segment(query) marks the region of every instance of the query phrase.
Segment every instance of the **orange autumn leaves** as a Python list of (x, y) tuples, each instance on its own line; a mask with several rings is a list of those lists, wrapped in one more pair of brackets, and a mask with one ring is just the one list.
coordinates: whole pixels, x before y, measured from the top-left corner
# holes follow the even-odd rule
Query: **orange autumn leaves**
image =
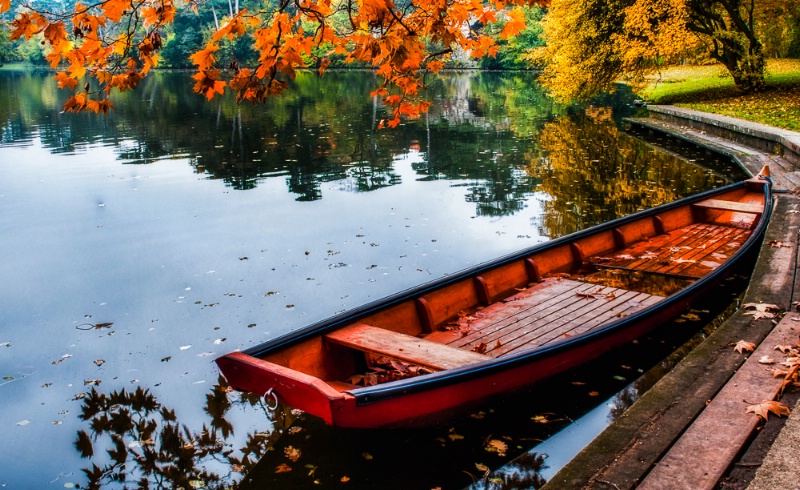
[[(158, 62), (158, 52), (163, 45), (160, 30), (174, 20), (175, 8), (170, 0), (147, 0), (138, 2), (127, 0), (108, 0), (89, 6), (77, 3), (72, 13), (67, 16), (61, 16), (49, 12), (21, 11), (12, 23), (11, 41), (21, 38), (29, 39), (38, 34), (42, 35), (43, 42), (49, 46), (50, 52), (46, 58), (52, 68), (60, 68), (55, 77), (59, 87), (75, 91), (83, 81), (82, 91), (75, 94), (64, 104), (64, 109), (71, 112), (88, 111), (106, 114), (114, 105), (108, 98), (114, 89), (120, 92), (134, 88)], [(10, 0), (1, 0), (0, 12), (10, 9)]]
[[(392, 109), (389, 120), (381, 123), (396, 126), (403, 116), (414, 117), (427, 111), (429, 103), (420, 97), (424, 73), (440, 71), (444, 62), (454, 51), (462, 51), (476, 58), (495, 54), (498, 48), (490, 37), (481, 33), (477, 26), (503, 18), (506, 22), (500, 38), (512, 37), (525, 27), (525, 18), (519, 7), (537, 2), (528, 0), (414, 0), (397, 4), (392, 0), (277, 0), (269, 10), (259, 4), (258, 10), (244, 8), (223, 19), (204, 47), (189, 58), (195, 66), (194, 91), (210, 99), (231, 89), (238, 100), (258, 103), (283, 92), (298, 70), (312, 64), (322, 74), (328, 66), (327, 55), (344, 55), (345, 62), (366, 64), (373, 67), (384, 81), (373, 93)], [(59, 86), (73, 91), (83, 89), (67, 102), (65, 110), (107, 112), (113, 105), (108, 99), (114, 90), (122, 91), (135, 88), (157, 62), (166, 26), (174, 20), (176, 8), (171, 0), (104, 0), (89, 6), (78, 4), (68, 16), (29, 10), (21, 10), (12, 24), (12, 39), (29, 38), (40, 34), (52, 50), (48, 58), (52, 67), (60, 69), (56, 76)], [(218, 56), (221, 46), (245, 36), (249, 39), (258, 57), (254, 66), (241, 66), (238, 59)], [(0, 0), (0, 12), (10, 10), (10, 0)], [(205, 6), (191, 2), (185, 8), (196, 10)]]

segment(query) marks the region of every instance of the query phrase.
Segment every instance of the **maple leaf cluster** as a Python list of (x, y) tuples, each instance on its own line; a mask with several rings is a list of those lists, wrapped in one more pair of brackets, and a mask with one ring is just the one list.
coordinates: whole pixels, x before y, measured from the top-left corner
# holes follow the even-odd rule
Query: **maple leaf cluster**
[[(499, 37), (507, 39), (525, 28), (525, 17), (521, 8), (538, 0), (413, 0), (397, 3), (391, 0), (279, 0), (259, 10), (237, 9), (219, 23), (205, 46), (189, 57), (196, 68), (194, 91), (210, 99), (230, 89), (240, 101), (258, 103), (283, 92), (298, 69), (306, 68), (309, 60), (314, 60), (320, 75), (328, 68), (328, 55), (343, 55), (346, 62), (371, 65), (384, 81), (372, 94), (381, 97), (392, 110), (390, 119), (380, 123), (393, 127), (400, 123), (400, 116), (415, 117), (427, 111), (429, 103), (420, 97), (424, 74), (438, 72), (454, 50), (462, 50), (475, 58), (496, 54), (498, 48), (491, 37), (481, 33), (478, 27), (502, 18), (507, 21)], [(60, 88), (83, 89), (68, 100), (64, 107), (68, 111), (89, 111), (105, 113), (114, 106), (108, 98), (115, 88), (120, 92), (135, 88), (157, 63), (164, 29), (174, 21), (176, 10), (173, 0), (101, 0), (88, 6), (78, 3), (72, 12), (60, 14), (35, 10), (28, 5), (21, 6), (12, 25), (12, 40), (42, 35), (44, 43), (52, 49), (47, 58), (53, 68), (60, 69), (55, 76)], [(241, 66), (238, 60), (219, 60), (217, 55), (223, 43), (230, 43), (247, 35), (258, 57), (254, 66)], [(0, 13), (10, 9), (12, 0), (0, 0)], [(197, 11), (198, 4), (190, 0), (186, 7)], [(328, 50), (324, 56), (315, 55), (321, 50)], [(79, 87), (88, 74), (89, 80)]]
[[(108, 0), (87, 6), (77, 2), (72, 13), (60, 14), (36, 11), (24, 5), (11, 23), (11, 40), (28, 39), (41, 34), (43, 43), (50, 47), (50, 53), (45, 57), (52, 69), (58, 69), (55, 78), (59, 87), (75, 91), (83, 80), (89, 75), (80, 92), (75, 93), (64, 105), (64, 110), (72, 112), (87, 111), (107, 113), (114, 106), (108, 97), (114, 89), (120, 92), (135, 88), (139, 83), (158, 62), (158, 51), (162, 48), (161, 30), (174, 20), (175, 8), (171, 0), (145, 0), (137, 3), (127, 0)], [(10, 9), (11, 1), (0, 1), (0, 13)]]

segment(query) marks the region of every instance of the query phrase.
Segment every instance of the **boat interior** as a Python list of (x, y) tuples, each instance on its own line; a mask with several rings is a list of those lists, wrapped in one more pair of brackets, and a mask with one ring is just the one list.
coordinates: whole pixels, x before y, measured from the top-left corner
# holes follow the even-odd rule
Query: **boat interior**
[(535, 250), (531, 254), (469, 276), (363, 317), (357, 322), (262, 356), (262, 359), (318, 378), (341, 392), (417, 375), (460, 367), (543, 346), (595, 329), (656, 303), (720, 266), (748, 239), (764, 208), (764, 194), (741, 188), (705, 200), (677, 207), (551, 247)]

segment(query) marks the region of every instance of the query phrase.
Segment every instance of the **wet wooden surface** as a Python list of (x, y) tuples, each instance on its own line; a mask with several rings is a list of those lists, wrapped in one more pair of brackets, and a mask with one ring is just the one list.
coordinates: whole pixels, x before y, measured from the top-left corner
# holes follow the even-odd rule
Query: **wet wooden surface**
[(523, 348), (531, 348), (583, 333), (606, 322), (628, 315), (637, 310), (651, 305), (663, 299), (659, 296), (562, 278), (549, 278), (505, 300), (471, 314), (462, 317), (447, 330), (433, 333), (426, 338), (447, 344), (454, 347), (479, 351), (493, 357), (501, 356)]
[(750, 230), (734, 227), (699, 223), (651, 238), (637, 243), (612, 255), (592, 257), (590, 261), (599, 267), (622, 268), (687, 277), (698, 278), (718, 267), (737, 250), (750, 234)]

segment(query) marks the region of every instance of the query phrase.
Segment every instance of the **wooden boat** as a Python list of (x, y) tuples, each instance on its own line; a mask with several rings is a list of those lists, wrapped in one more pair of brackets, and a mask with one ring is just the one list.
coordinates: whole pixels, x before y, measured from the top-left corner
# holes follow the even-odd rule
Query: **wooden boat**
[(365, 428), (425, 424), (437, 416), (528, 385), (578, 365), (629, 342), (680, 314), (699, 295), (707, 292), (749, 252), (758, 250), (773, 206), (767, 167), (760, 176), (596, 226), (516, 253), (366, 305), (257, 346), (220, 357), (216, 361), (232, 388), (275, 397), (285, 404), (322, 418), (333, 426)]

